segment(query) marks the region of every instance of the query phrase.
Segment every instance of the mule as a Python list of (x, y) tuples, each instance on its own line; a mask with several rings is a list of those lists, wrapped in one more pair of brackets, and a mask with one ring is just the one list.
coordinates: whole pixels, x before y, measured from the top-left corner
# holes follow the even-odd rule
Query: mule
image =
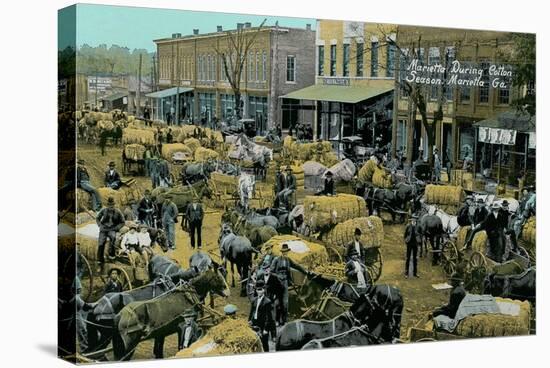
[(503, 275), (489, 274), (485, 279), (483, 285), (483, 293), (505, 298), (510, 298), (535, 302), (536, 298), (536, 269), (533, 267), (518, 275)]
[(241, 296), (246, 296), (246, 283), (252, 264), (252, 258), (254, 253), (256, 252), (252, 246), (250, 240), (246, 237), (235, 235), (227, 224), (223, 224), (218, 240), (220, 252), (225, 268), (227, 265), (227, 261), (229, 261), (231, 266), (231, 275), (232, 287), (235, 287), (235, 266), (237, 267), (237, 271), (241, 280)]

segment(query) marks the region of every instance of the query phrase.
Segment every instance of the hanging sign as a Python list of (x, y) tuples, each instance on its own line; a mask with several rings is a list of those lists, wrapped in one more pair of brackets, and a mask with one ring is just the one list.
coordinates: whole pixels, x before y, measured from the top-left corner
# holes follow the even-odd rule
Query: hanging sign
[(486, 127), (480, 127), (478, 134), (478, 140), (479, 142), (495, 144), (515, 145), (516, 139), (517, 131), (513, 130), (505, 129), (490, 128)]

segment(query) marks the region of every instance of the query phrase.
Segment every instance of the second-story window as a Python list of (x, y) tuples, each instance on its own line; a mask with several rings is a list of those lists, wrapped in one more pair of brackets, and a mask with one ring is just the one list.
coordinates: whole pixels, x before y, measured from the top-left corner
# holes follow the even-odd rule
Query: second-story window
[(263, 51), (262, 58), (262, 81), (266, 81), (267, 79), (267, 55), (266, 51)]
[(296, 82), (296, 73), (295, 56), (290, 56), (290, 54), (287, 58), (286, 81), (289, 82)]
[(389, 77), (394, 77), (395, 75), (395, 56), (396, 48), (394, 44), (388, 43), (387, 47), (386, 48), (387, 52), (386, 65), (386, 76)]
[(489, 101), (489, 82), (490, 84), (489, 75), (489, 64), (487, 60), (484, 59), (480, 61), (479, 66), (482, 70), (482, 75), (481, 79), (484, 83), (484, 85), (479, 87), (478, 94), (479, 92), (478, 98), (478, 102), (481, 103), (488, 103)]
[(318, 46), (318, 74), (319, 76), (323, 76), (324, 74), (324, 67), (325, 51), (325, 47), (321, 45), (322, 46)]
[(337, 61), (336, 50), (337, 52), (336, 47), (338, 45), (331, 45), (330, 52), (330, 74), (331, 76), (335, 76), (336, 74), (336, 63)]
[(362, 42), (356, 44), (356, 76), (361, 77), (364, 75), (364, 45)]
[(257, 52), (256, 55), (256, 61), (255, 76), (255, 80), (257, 81), (261, 80), (259, 79), (260, 75), (260, 65), (261, 67), (260, 60), (260, 52)]
[(350, 50), (350, 45), (348, 44), (344, 44), (343, 47), (343, 76), (349, 76), (349, 68)]
[(378, 49), (379, 43), (377, 42), (372, 42), (371, 45), (371, 77), (378, 77)]

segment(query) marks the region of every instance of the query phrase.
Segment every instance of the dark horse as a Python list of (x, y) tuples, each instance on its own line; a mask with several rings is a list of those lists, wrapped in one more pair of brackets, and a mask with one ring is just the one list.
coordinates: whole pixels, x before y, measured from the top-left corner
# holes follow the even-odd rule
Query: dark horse
[(484, 293), (505, 298), (510, 298), (522, 300), (527, 300), (533, 302), (536, 300), (536, 269), (533, 267), (518, 275), (501, 275), (491, 274), (486, 277), (484, 281)]
[(165, 256), (161, 255), (155, 255), (149, 260), (148, 270), (150, 279), (161, 277), (169, 278), (172, 282), (176, 284), (181, 281), (187, 281), (196, 276), (199, 272), (197, 268), (193, 267), (189, 268), (188, 270), (184, 270), (177, 262)]
[(321, 349), (334, 347), (338, 347), (361, 346), (379, 344), (379, 340), (369, 332), (366, 326), (361, 326), (357, 327), (353, 327), (348, 331), (332, 336), (327, 337), (320, 339), (314, 339), (310, 341), (301, 348), (302, 350)]
[(423, 207), (420, 212), (418, 221), (416, 227), (417, 232), (421, 235), (422, 239), (419, 255), (422, 258), (424, 250), (427, 255), (427, 244), (429, 240), (433, 253), (432, 263), (437, 264), (441, 256), (441, 250), (442, 238), (445, 234), (445, 232), (441, 218), (434, 214), (429, 214), (427, 208)]
[[(209, 269), (213, 269), (217, 270), (222, 274), (225, 279), (227, 275), (227, 272), (225, 268), (214, 261), (212, 259), (208, 254), (203, 252), (199, 250), (190, 256), (189, 261), (190, 268), (196, 269), (199, 273), (203, 273), (209, 270)], [(214, 299), (213, 295), (210, 295), (210, 305), (213, 309), (214, 305)], [(201, 300), (201, 303), (204, 303), (204, 300)]]
[(113, 351), (115, 360), (129, 360), (138, 344), (143, 340), (155, 338), (154, 352), (155, 358), (162, 358), (164, 341), (165, 337), (175, 333), (182, 333), (179, 324), (184, 321), (182, 316), (187, 309), (202, 310), (200, 300), (204, 300), (208, 293), (219, 295), (225, 297), (229, 296), (230, 292), (222, 274), (214, 269), (210, 269), (190, 280), (155, 298), (144, 301), (131, 303), (122, 309), (117, 315), (114, 322), (115, 330), (113, 336)]
[(252, 246), (250, 240), (246, 237), (235, 235), (227, 224), (223, 224), (219, 239), (219, 244), (220, 254), (226, 268), (227, 261), (230, 261), (231, 267), (232, 287), (235, 287), (235, 264), (237, 267), (237, 271), (241, 280), (241, 296), (246, 296), (246, 283), (252, 264), (252, 255), (256, 252)]
[(147, 300), (155, 297), (175, 287), (174, 283), (168, 278), (158, 278), (151, 283), (135, 289), (118, 293), (110, 293), (105, 295), (96, 302), (93, 309), (88, 313), (87, 318), (88, 351), (95, 351), (106, 347), (111, 339), (114, 326), (113, 324), (116, 314), (131, 302)]

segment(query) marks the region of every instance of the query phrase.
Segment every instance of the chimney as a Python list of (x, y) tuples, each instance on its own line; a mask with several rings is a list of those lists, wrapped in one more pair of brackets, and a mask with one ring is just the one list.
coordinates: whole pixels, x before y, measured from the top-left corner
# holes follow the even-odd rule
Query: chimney
[(245, 24), (245, 28), (251, 28), (251, 22), (246, 22)]
[(243, 28), (244, 24), (242, 23), (237, 23), (237, 30), (239, 30)]
[(178, 34), (177, 33), (173, 33), (172, 36), (172, 38), (178, 38)]
[(220, 25), (218, 25), (217, 28), (217, 32), (222, 32), (223, 31), (223, 27)]
[(311, 31), (311, 24), (307, 23), (309, 24), (306, 24), (306, 30)]
[(193, 33), (194, 35), (198, 35), (199, 33), (199, 29), (193, 29)]

